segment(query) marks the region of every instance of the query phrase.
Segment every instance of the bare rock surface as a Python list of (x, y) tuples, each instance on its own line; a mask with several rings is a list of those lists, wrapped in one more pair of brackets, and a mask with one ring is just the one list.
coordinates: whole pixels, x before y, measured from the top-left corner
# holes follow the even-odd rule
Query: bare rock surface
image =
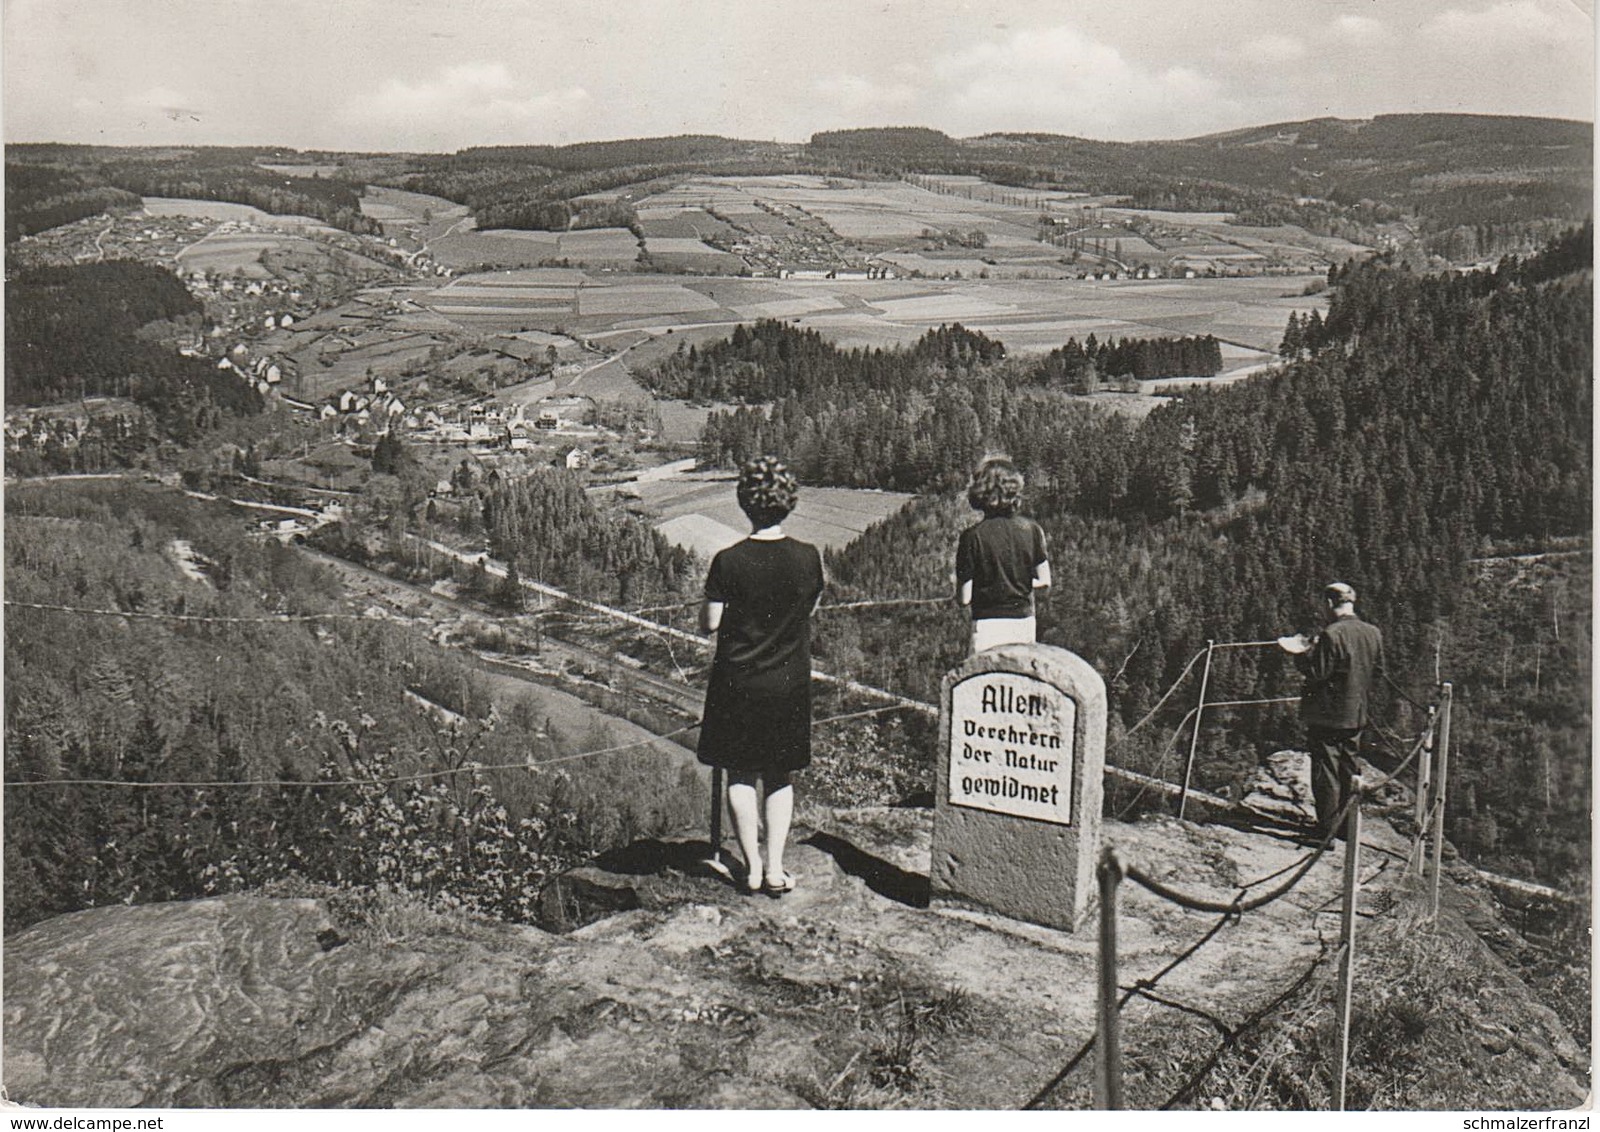
[[(644, 842), (568, 876), (546, 896), (563, 933), (443, 916), (391, 898), (276, 899), (250, 896), (79, 912), (33, 926), (6, 941), (4, 1085), (22, 1104), (90, 1106), (355, 1106), (673, 1108), (891, 1107), (988, 1109), (1088, 1104), (1095, 997), (1095, 918), (1067, 934), (964, 908), (927, 907), (931, 812), (883, 809), (829, 813), (796, 834), (797, 891), (780, 899), (746, 895), (691, 866), (705, 844)], [(1341, 859), (1328, 854), (1283, 898), (1219, 927), (1220, 915), (1187, 910), (1127, 882), (1121, 896), (1120, 984), (1144, 986), (1123, 1011), (1129, 1073), (1145, 1089), (1131, 1099), (1152, 1105), (1233, 1027), (1268, 1007), (1329, 953), (1337, 939)], [(1105, 826), (1104, 841), (1163, 883), (1216, 901), (1265, 892), (1282, 882), (1309, 850), (1291, 837), (1163, 819)], [(1363, 915), (1380, 916), (1406, 897), (1405, 841), (1376, 821), (1365, 839)], [(1551, 1071), (1550, 1043), (1511, 1000), (1527, 992), (1512, 980), (1483, 1038), (1523, 1073)]]

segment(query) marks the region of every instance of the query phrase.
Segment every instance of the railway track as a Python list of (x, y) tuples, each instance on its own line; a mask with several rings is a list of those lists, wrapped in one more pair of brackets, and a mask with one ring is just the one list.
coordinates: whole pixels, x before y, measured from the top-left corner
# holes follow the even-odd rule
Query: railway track
[[(539, 655), (547, 667), (566, 663), (586, 672), (605, 675), (605, 679), (593, 681), (619, 693), (639, 696), (692, 719), (699, 716), (703, 700), (702, 689), (631, 667), (603, 651), (553, 635), (547, 626), (539, 636)], [(407, 603), (423, 602), (428, 607), (493, 623), (525, 623), (536, 614), (507, 615), (493, 613), (470, 602), (433, 592), (430, 588), (398, 579), (316, 549), (300, 546), (301, 552), (390, 599), (403, 596)], [(532, 682), (541, 682), (541, 675), (504, 658), (486, 655), (481, 650), (462, 648), (479, 666)]]

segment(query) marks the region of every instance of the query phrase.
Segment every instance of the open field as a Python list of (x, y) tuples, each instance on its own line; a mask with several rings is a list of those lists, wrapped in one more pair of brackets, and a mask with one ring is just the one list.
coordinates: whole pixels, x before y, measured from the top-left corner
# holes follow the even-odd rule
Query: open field
[[(992, 279), (930, 280), (792, 280), (606, 273), (546, 268), (464, 275), (441, 287), (375, 287), (330, 310), (266, 337), (262, 351), (293, 362), (295, 393), (313, 398), (362, 383), (368, 371), (392, 380), (443, 346), (454, 356), (467, 340), (537, 363), (546, 344), (557, 343), (559, 362), (578, 362), (590, 368), (557, 379), (551, 388), (602, 397), (643, 396), (630, 371), (678, 345), (725, 337), (737, 324), (778, 317), (816, 330), (843, 347), (888, 347), (911, 344), (931, 327), (957, 322), (999, 339), (1014, 354), (1040, 354), (1070, 339), (1213, 335), (1222, 340), (1226, 374), (1273, 358), (1290, 313), (1326, 309), (1326, 297), (1300, 294), (1312, 276), (1142, 281)], [(704, 410), (663, 405), (667, 438), (689, 440), (697, 433)], [(631, 349), (619, 362), (600, 365), (601, 353)], [(243, 258), (250, 244), (216, 246)], [(450, 372), (445, 358), (436, 368), (441, 376)]]
[[(628, 485), (639, 498), (638, 505), (649, 512), (657, 529), (674, 542), (691, 549), (707, 558), (749, 534), (749, 524), (738, 507), (734, 489), (736, 478), (726, 473), (693, 473)], [(828, 549), (842, 547), (871, 525), (897, 512), (912, 496), (900, 493), (809, 487), (801, 492), (799, 505), (784, 523), (784, 529), (792, 536)]]
[(314, 255), (322, 254), (321, 249), (311, 241), (297, 236), (255, 232), (219, 232), (210, 234), (181, 250), (176, 257), (176, 266), (185, 271), (203, 270), (210, 274), (227, 274), (259, 279), (271, 278), (273, 274), (261, 261), (263, 254), (270, 251), (299, 252)]
[(343, 166), (331, 164), (280, 164), (258, 163), (259, 167), (284, 176), (311, 177), (322, 177), (327, 178), (335, 176), (343, 170)]
[(264, 212), (251, 206), (220, 201), (151, 197), (144, 197), (143, 209), (150, 216), (187, 216), (220, 221), (236, 221), (255, 225), (317, 229), (327, 232), (337, 231), (318, 219), (297, 215), (275, 215)]
[(630, 269), (636, 262), (640, 251), (638, 239), (626, 228), (606, 228), (558, 232), (515, 230), (458, 230), (430, 239), (429, 251), (440, 263), (457, 268), (470, 268), (485, 265), (509, 267), (536, 267), (564, 260), (573, 265), (602, 269)]

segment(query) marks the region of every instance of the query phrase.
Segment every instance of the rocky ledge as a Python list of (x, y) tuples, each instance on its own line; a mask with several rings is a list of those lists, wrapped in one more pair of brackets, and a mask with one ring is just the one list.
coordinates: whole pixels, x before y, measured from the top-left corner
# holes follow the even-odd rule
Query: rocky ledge
[[(243, 895), (184, 903), (95, 909), (36, 924), (6, 941), (4, 1080), (12, 1100), (42, 1106), (869, 1107), (996, 1109), (1090, 1105), (1096, 953), (1093, 917), (1076, 933), (1057, 932), (958, 907), (928, 907), (929, 811), (881, 809), (830, 813), (797, 832), (798, 890), (780, 899), (744, 896), (698, 866), (705, 842), (644, 842), (567, 876), (547, 894), (551, 915), (574, 926), (558, 932), (442, 915), (396, 895), (333, 893), (298, 899)], [(1328, 855), (1286, 897), (1219, 927), (1219, 915), (1186, 911), (1131, 884), (1121, 894), (1120, 981), (1135, 992), (1122, 1013), (1130, 1105), (1228, 1103), (1206, 1071), (1227, 1037), (1295, 995), (1325, 993), (1338, 926), (1341, 860)], [(1454, 907), (1474, 897), (1452, 887), (1452, 906), (1434, 927), (1420, 926), (1404, 840), (1379, 820), (1366, 836), (1361, 932), (1373, 942), (1435, 931), (1481, 975), (1481, 1017), (1458, 1020), (1484, 1091), (1457, 1106), (1558, 1107), (1582, 1102), (1581, 1053), (1559, 1025), (1463, 923)], [(1307, 849), (1286, 833), (1157, 819), (1105, 826), (1105, 840), (1166, 884), (1229, 901), (1241, 886), (1289, 870)]]

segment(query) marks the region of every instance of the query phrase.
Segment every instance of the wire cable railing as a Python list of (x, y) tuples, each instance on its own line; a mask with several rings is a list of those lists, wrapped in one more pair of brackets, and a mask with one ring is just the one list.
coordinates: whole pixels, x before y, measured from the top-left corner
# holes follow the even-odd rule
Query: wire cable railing
[[(1220, 916), (1210, 928), (1152, 976), (1140, 978), (1114, 996), (1117, 1014), (1135, 997), (1207, 1020), (1220, 1034), (1224, 1042), (1195, 1076), (1161, 1106), (1177, 1104), (1250, 1023), (1232, 1027), (1210, 1011), (1156, 990), (1160, 982), (1243, 917), (1284, 898), (1297, 889), (1327, 853), (1341, 824), (1347, 828), (1345, 936), (1338, 953), (1347, 991), (1353, 962), (1353, 893), (1361, 881), (1354, 863), (1360, 847), (1359, 810), (1361, 799), (1397, 779), (1426, 750), (1431, 757), (1436, 737), (1436, 708), (1422, 705), (1396, 687), (1412, 705), (1429, 712), (1429, 722), (1395, 769), (1354, 789), (1333, 824), (1311, 851), (1275, 871), (1238, 886), (1230, 899), (1186, 891), (1107, 851), (1101, 863), (1104, 916), (1108, 890), (1114, 899), (1116, 883), (1127, 879), (1159, 899), (1187, 911)], [(47, 778), (6, 781), (6, 788), (113, 787), (136, 790), (169, 789), (383, 787), (493, 772), (535, 772), (550, 766), (656, 747), (697, 728), (699, 720), (658, 735), (541, 760), (493, 764), (469, 762), (453, 767), (379, 776), (306, 779), (236, 779), (134, 781), (100, 778)], [(383, 620), (370, 613), (280, 613), (250, 616), (104, 609), (5, 599), (6, 606), (92, 616), (232, 624)], [(935, 715), (935, 706), (847, 678), (814, 671), (813, 677), (855, 693), (888, 701), (883, 706), (833, 715), (814, 721), (820, 727), (906, 710)], [(1112, 1088), (1108, 1066), (1120, 1066), (1120, 1054), (1107, 1056), (1104, 1046), (1120, 1043), (1120, 1027), (1111, 1027), (1109, 1042), (1103, 1009), (1101, 1029), (1025, 1107), (1037, 1107), (1098, 1042), (1102, 1055), (1099, 1079), (1110, 1103), (1120, 1104), (1120, 1084)], [(1208, 699), (1203, 689), (1198, 703), (1181, 717), (1158, 757), (1158, 771), (1187, 727), (1197, 729), (1204, 710), (1283, 706), (1299, 701), (1293, 696)], [(710, 640), (532, 582), (530, 587), (598, 614), (643, 628), (667, 642), (668, 636), (705, 646)], [(1112, 744), (1117, 747), (1159, 715), (1198, 664), (1222, 650), (1268, 647), (1273, 641), (1211, 642), (1191, 659), (1153, 707)], [(1411, 858), (1426, 861), (1419, 848), (1430, 835), (1434, 841), (1433, 881), (1437, 892), (1444, 781), (1442, 759), (1438, 784), (1413, 845)], [(1107, 774), (1120, 773), (1140, 783), (1140, 792), (1150, 788), (1188, 790), (1130, 769), (1107, 766)], [(840, 603), (829, 608), (867, 608), (877, 604), (935, 604), (935, 598), (889, 602)], [(1385, 728), (1376, 733), (1394, 755), (1402, 738)], [(1295, 983), (1297, 990), (1326, 958), (1325, 952)], [(1343, 1102), (1343, 1067), (1341, 1063), (1337, 1099)], [(1252, 890), (1275, 880), (1272, 889), (1252, 895)], [(1448, 709), (1440, 726), (1448, 736)]]

